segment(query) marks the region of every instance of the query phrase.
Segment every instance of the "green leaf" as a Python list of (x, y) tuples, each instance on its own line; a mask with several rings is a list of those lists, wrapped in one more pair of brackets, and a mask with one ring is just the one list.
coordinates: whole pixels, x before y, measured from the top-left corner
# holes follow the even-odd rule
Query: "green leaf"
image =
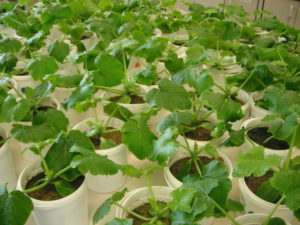
[(205, 60), (208, 56), (206, 52), (204, 47), (198, 44), (195, 44), (193, 45), (187, 49), (186, 53), (187, 55), (187, 62), (191, 64), (197, 64)]
[(136, 157), (140, 159), (144, 159), (151, 156), (151, 155), (153, 151), (153, 143), (156, 139), (155, 135), (151, 132), (148, 126), (147, 121), (150, 117), (140, 114), (133, 117), (128, 121), (126, 122), (122, 128), (122, 139), (123, 143), (127, 145), (129, 149)]
[(221, 142), (221, 146), (229, 147), (234, 146), (240, 146), (244, 143), (245, 135), (245, 129), (243, 128), (240, 130), (231, 130), (229, 131), (229, 135), (230, 135), (228, 139), (226, 139), (222, 144)]
[(52, 74), (53, 75), (48, 75), (43, 79), (46, 81), (50, 82), (56, 86), (59, 87), (67, 88), (78, 87), (80, 83), (80, 82), (83, 78), (83, 75), (79, 74), (70, 75), (66, 75)]
[(200, 179), (199, 177), (195, 177), (187, 176), (183, 181), (183, 186), (181, 187), (188, 188), (192, 188), (196, 190), (199, 194), (208, 195), (212, 190), (218, 186), (218, 180), (210, 178), (208, 178)]
[(45, 75), (54, 73), (59, 69), (58, 66), (55, 61), (51, 56), (41, 56), (40, 59), (37, 59), (33, 60), (27, 64), (27, 66), (26, 70), (31, 73), (32, 78), (35, 80), (41, 80), (43, 79)]
[(200, 148), (201, 152), (205, 152), (210, 155), (210, 156), (214, 158), (218, 158), (219, 156), (218, 150), (216, 149), (217, 148), (209, 144), (208, 144), (204, 145), (204, 146)]
[(6, 54), (1, 54), (0, 57), (0, 71), (6, 72), (10, 72), (16, 65), (18, 61), (17, 57), (15, 55), (8, 53), (4, 53)]
[(14, 124), (12, 129), (11, 132), (12, 137), (13, 137), (19, 141), (24, 142), (22, 143), (42, 142), (52, 138), (55, 138), (57, 134), (57, 130), (56, 130), (48, 124), (44, 124), (33, 126), (22, 125), (18, 124)]
[(107, 225), (132, 225), (133, 223), (133, 219), (126, 219), (118, 218), (114, 218), (113, 220), (106, 223), (104, 224)]
[(101, 54), (95, 58), (95, 64), (97, 69), (90, 74), (92, 78), (95, 85), (99, 86), (103, 86), (110, 87), (115, 86), (121, 83), (121, 82), (125, 77), (123, 66), (116, 58), (110, 55), (106, 54)]
[(26, 99), (21, 99), (21, 100), (17, 102), (15, 98), (12, 96), (10, 95), (6, 97), (2, 103), (1, 101), (0, 112), (0, 122), (6, 122), (17, 121), (21, 121), (27, 115), (30, 110), (31, 106), (30, 102)]
[(111, 206), (111, 202), (112, 204), (111, 198), (108, 199), (102, 203), (102, 204), (96, 211), (93, 216), (93, 223), (94, 225), (96, 224), (110, 212)]
[(295, 211), (294, 212), (295, 219), (296, 217), (299, 222), (300, 220), (300, 209), (299, 209)]
[(149, 86), (150, 86), (158, 79), (157, 70), (156, 72), (156, 67), (152, 65), (147, 65), (147, 67), (142, 70), (135, 75), (136, 79), (136, 82), (142, 84)]
[(264, 148), (259, 146), (260, 147), (253, 147), (252, 149), (248, 150), (240, 155), (239, 156), (237, 161), (233, 172), (233, 176), (238, 177), (246, 177), (251, 175), (252, 174), (257, 177), (264, 175), (269, 170), (274, 167), (279, 167), (281, 163), (281, 157), (277, 155), (269, 155), (265, 156), (264, 153)]
[(276, 202), (280, 197), (280, 193), (275, 189), (272, 186), (269, 180), (260, 185), (260, 186), (255, 194), (259, 197), (265, 200), (265, 201), (272, 202)]
[(63, 63), (64, 59), (68, 56), (70, 52), (70, 48), (69, 45), (62, 41), (56, 40), (55, 39), (48, 47), (48, 51), (50, 56), (54, 57), (57, 61)]
[(22, 46), (21, 42), (16, 39), (12, 38), (5, 38), (0, 40), (0, 53), (15, 53), (19, 52), (19, 51), (22, 47)]
[(94, 151), (94, 147), (89, 138), (81, 132), (77, 130), (72, 130), (67, 133), (68, 134), (62, 133), (56, 138), (56, 139), (54, 143), (50, 148), (45, 157), (45, 160), (49, 168), (50, 169), (55, 172), (58, 172), (68, 166), (69, 166), (73, 158), (76, 154), (77, 153), (71, 152), (71, 149), (75, 144), (89, 150), (93, 152)]
[(210, 74), (208, 70), (205, 69), (201, 71), (202, 72), (198, 75), (197, 75), (195, 70), (193, 70), (193, 72), (188, 73), (186, 79), (187, 83), (192, 87), (194, 87), (197, 91), (200, 96), (202, 92), (209, 89), (214, 85), (214, 81)]
[(163, 132), (170, 127), (179, 127), (182, 125), (189, 125), (193, 120), (193, 116), (191, 112), (174, 112), (170, 114), (162, 119), (159, 123), (157, 127), (157, 130), (161, 132)]
[(194, 196), (196, 192), (194, 189), (186, 188), (178, 188), (171, 192), (172, 197), (173, 197), (171, 202), (168, 203), (168, 206), (173, 210), (181, 210), (187, 213), (191, 213), (192, 212), (192, 208), (191, 205), (194, 198)]
[(102, 137), (100, 138), (101, 142), (100, 145), (100, 149), (103, 150), (113, 148), (117, 146), (117, 144), (111, 139), (106, 138)]
[(57, 19), (68, 19), (72, 18), (72, 12), (71, 8), (67, 5), (57, 4), (47, 4), (43, 9), (41, 13), (41, 21), (44, 23), (50, 23), (56, 20)]
[(70, 152), (73, 152), (80, 153), (80, 155), (76, 155), (73, 159), (70, 165), (71, 165), (72, 168), (76, 168), (83, 174), (87, 173), (91, 173), (93, 175), (113, 175), (117, 173), (120, 168), (120, 166), (109, 159), (105, 156), (101, 155), (77, 145), (74, 145), (70, 150)]
[(139, 56), (144, 58), (150, 63), (154, 62), (157, 58), (162, 56), (162, 54), (166, 48), (167, 46), (168, 40), (164, 38), (156, 37), (152, 37), (148, 39), (147, 39), (146, 43), (141, 46), (135, 50), (134, 54), (137, 56)]
[(201, 99), (207, 107), (208, 106), (214, 108), (217, 112), (217, 117), (219, 120), (230, 121), (234, 122), (240, 119), (244, 116), (242, 112), (241, 106), (240, 104), (235, 102), (229, 98), (227, 98), (223, 95), (222, 94), (208, 91), (204, 91), (201, 97)]
[(0, 185), (0, 211), (1, 225), (24, 225), (29, 217), (34, 207), (32, 202), (30, 198), (26, 195), (20, 191), (12, 191), (10, 194), (8, 191), (6, 185)]
[(58, 180), (60, 181), (55, 181), (54, 184), (55, 188), (57, 191), (61, 196), (65, 197), (71, 194), (76, 191), (76, 188), (67, 182), (63, 180)]
[(119, 119), (126, 122), (127, 121), (133, 116), (132, 112), (126, 108), (114, 102), (109, 103), (104, 106), (104, 111), (106, 114)]
[(113, 202), (114, 201), (117, 202), (124, 198), (124, 197), (126, 193), (127, 191), (128, 193), (128, 189), (126, 188), (125, 187), (122, 191), (116, 192), (113, 194), (111, 198)]
[(93, 96), (94, 91), (93, 86), (93, 84), (83, 84), (85, 85), (80, 85), (76, 90), (72, 92), (71, 96), (65, 100), (64, 105), (65, 108), (68, 109), (75, 108), (76, 110), (76, 106), (80, 104), (80, 103), (89, 99)]
[(228, 211), (239, 212), (245, 211), (244, 210), (244, 205), (242, 203), (229, 199), (228, 198), (228, 202), (227, 207)]
[(193, 223), (194, 219), (193, 215), (187, 213), (183, 211), (177, 210), (172, 212), (171, 217), (172, 225), (196, 225), (196, 223)]
[(161, 164), (165, 162), (176, 150), (180, 145), (178, 141), (176, 141), (176, 138), (178, 134), (177, 128), (171, 127), (166, 130), (165, 131), (158, 139), (154, 141), (153, 147), (153, 151), (151, 156), (149, 157), (153, 160), (154, 160), (158, 161)]
[(174, 83), (166, 78), (163, 78), (165, 79), (161, 79), (158, 83), (159, 87), (159, 89), (153, 89), (147, 93), (146, 98), (146, 102), (151, 105), (156, 105), (160, 107), (164, 108), (170, 111), (181, 110), (189, 109), (191, 107), (191, 103), (189, 99), (189, 93), (181, 86)]
[(300, 176), (300, 171), (295, 171), (288, 169), (290, 170), (285, 170), (279, 171), (273, 174), (273, 176), (270, 180), (272, 186), (281, 193), (286, 195), (300, 188), (300, 179), (299, 174)]
[(34, 126), (39, 125), (41, 125), (45, 123), (52, 127), (53, 128), (59, 133), (61, 131), (67, 131), (68, 126), (69, 122), (65, 115), (62, 112), (55, 109), (50, 109), (46, 111), (38, 111), (36, 115), (34, 117), (32, 123)]
[(19, 4), (22, 6), (31, 4), (35, 1), (33, 0), (18, 0)]
[(131, 165), (125, 165), (124, 167), (123, 165), (121, 169), (124, 175), (127, 175), (131, 177), (139, 178), (144, 174), (143, 171), (143, 170), (136, 168)]
[(269, 225), (286, 225), (285, 221), (283, 219), (276, 217), (275, 218), (271, 218), (270, 221), (266, 224)]

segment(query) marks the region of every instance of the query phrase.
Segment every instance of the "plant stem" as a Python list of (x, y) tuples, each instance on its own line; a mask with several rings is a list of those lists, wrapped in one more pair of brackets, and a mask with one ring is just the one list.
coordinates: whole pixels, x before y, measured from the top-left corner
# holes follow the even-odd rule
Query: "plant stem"
[(198, 173), (200, 177), (202, 177), (202, 173), (198, 163), (197, 160), (197, 158), (196, 160), (194, 156), (193, 155), (193, 159), (192, 159)]
[(29, 193), (40, 190), (41, 189), (49, 184), (49, 180), (44, 181), (42, 184), (41, 184), (37, 186), (30, 189), (25, 190), (22, 192), (26, 193)]
[(24, 96), (20, 91), (19, 93), (19, 89), (18, 91), (14, 86), (15, 85), (11, 85), (11, 87), (20, 98), (24, 98)]
[(46, 172), (50, 171), (49, 170), (49, 168), (44, 158), (41, 153), (40, 151), (39, 154), (39, 155), (42, 163), (44, 167)]
[(66, 172), (67, 171), (72, 168), (70, 165), (61, 170), (57, 173), (54, 175), (53, 179), (57, 178), (58, 177), (62, 174)]
[(151, 197), (154, 201), (153, 201), (155, 210), (158, 210), (159, 209), (157, 204), (154, 192), (152, 188), (152, 187), (149, 176), (148, 174), (143, 175), (145, 176), (146, 183), (149, 191), (149, 193)]
[(12, 137), (9, 137), (11, 136), (7, 137), (4, 139), (0, 141), (0, 147), (2, 145)]
[(287, 169), (289, 168), (292, 155), (292, 151), (294, 146), (295, 141), (298, 127), (299, 126), (298, 124), (293, 133), (292, 140), (290, 144), (288, 153), (287, 160), (285, 166), (286, 170)]
[(215, 206), (229, 219), (232, 223), (236, 225), (240, 225), (231, 215), (222, 208), (223, 207), (219, 205), (214, 199), (210, 198), (210, 199)]
[(233, 95), (237, 94), (248, 82), (253, 75), (255, 70), (255, 67), (250, 74), (246, 79), (241, 85), (242, 86), (238, 87), (239, 88), (235, 90), (232, 94)]
[(140, 215), (134, 212), (133, 211), (126, 208), (117, 202), (114, 202), (115, 205), (122, 209), (129, 214), (133, 215), (135, 217), (145, 221), (150, 221), (151, 219), (152, 218), (147, 218)]
[(275, 206), (272, 210), (270, 214), (268, 216), (266, 220), (262, 225), (267, 225), (270, 220), (273, 216), (277, 209), (285, 198), (285, 196), (282, 196)]
[(121, 130), (119, 129), (111, 129), (109, 130), (103, 130), (103, 134), (107, 134), (117, 132)]

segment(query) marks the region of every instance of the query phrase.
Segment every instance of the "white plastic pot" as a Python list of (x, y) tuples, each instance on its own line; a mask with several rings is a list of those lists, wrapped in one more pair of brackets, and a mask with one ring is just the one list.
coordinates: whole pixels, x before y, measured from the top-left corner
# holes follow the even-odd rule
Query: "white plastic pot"
[[(0, 148), (0, 184), (8, 184), (8, 190), (12, 191), (13, 190), (15, 189), (17, 182), (15, 167), (13, 161), (11, 150), (10, 150), (8, 141), (7, 140)], [(7, 139), (7, 135), (6, 133), (2, 127), (0, 127), (0, 136), (5, 139), (6, 137)]]
[[(245, 181), (244, 178), (240, 178), (238, 182), (241, 194), (241, 202), (243, 202), (245, 207), (245, 211), (248, 213), (256, 213), (269, 214), (275, 206), (275, 204), (266, 201), (262, 199), (257, 196), (250, 190)], [(284, 205), (280, 205), (277, 209), (274, 215), (274, 217), (279, 217), (291, 223), (294, 217), (293, 212)]]
[[(120, 103), (118, 104), (126, 108), (132, 112), (133, 113), (139, 113), (144, 111), (150, 108), (150, 107), (147, 103), (135, 104), (126, 104)], [(156, 126), (161, 120), (163, 118), (170, 113), (166, 110), (160, 110), (157, 114), (149, 119), (148, 123), (149, 127), (153, 130), (155, 130)], [(152, 89), (152, 88), (156, 88), (156, 86), (152, 86), (150, 87), (142, 85), (140, 85), (141, 91), (145, 93), (146, 93)], [(109, 98), (110, 97), (117, 96), (117, 94), (107, 93), (105, 93), (101, 95)], [(121, 90), (124, 88), (121, 86), (116, 86), (115, 89), (119, 89)], [(110, 103), (107, 101), (103, 101), (103, 103), (104, 105)]]
[(244, 103), (241, 108), (244, 115), (246, 115), (242, 119), (232, 123), (232, 129), (237, 130), (241, 127), (241, 125), (245, 120), (249, 119), (251, 106), (252, 100), (248, 93), (243, 90), (239, 90), (237, 94), (236, 98)]
[(13, 78), (17, 84), (18, 89), (17, 90), (21, 92), (24, 92), (24, 88), (28, 87), (33, 88), (34, 88), (40, 84), (40, 82), (38, 81), (33, 80), (31, 76), (29, 75), (25, 75), (17, 76), (19, 75), (14, 75)]
[[(260, 225), (266, 220), (268, 216), (264, 214), (256, 213), (250, 213), (252, 214), (248, 214), (240, 216), (234, 219), (236, 220), (236, 221), (242, 225)], [(285, 220), (286, 224), (286, 225), (290, 225), (290, 223), (287, 223)]]
[[(211, 142), (211, 140), (205, 141), (199, 141), (187, 138), (187, 141), (190, 147), (192, 147), (196, 144), (199, 146), (197, 147), (202, 147)], [(216, 118), (216, 117), (215, 113), (213, 113), (205, 120), (214, 124), (218, 124), (219, 122)], [(213, 141), (214, 144), (218, 144), (225, 140), (228, 136), (228, 134), (226, 131), (221, 137), (217, 138)], [(182, 135), (179, 135), (177, 139), (178, 141), (184, 145), (186, 145), (184, 138)], [(203, 114), (204, 116), (207, 112), (208, 111), (203, 111), (205, 110), (201, 111)]]
[[(190, 154), (185, 150), (181, 148), (179, 148), (176, 152), (176, 154), (169, 159), (168, 163), (168, 167), (165, 167), (164, 170), (164, 175), (166, 182), (168, 185), (170, 187), (175, 189), (180, 187), (182, 184), (182, 182), (180, 181), (171, 173), (170, 168), (173, 164), (181, 159), (188, 157), (190, 157)], [(220, 157), (223, 159), (228, 171), (229, 176), (230, 180), (232, 178), (231, 176), (233, 169), (231, 162), (227, 156), (224, 153), (220, 152)], [(204, 153), (206, 154), (201, 154), (204, 156), (208, 156), (208, 154)]]
[[(148, 198), (151, 196), (147, 187), (143, 187), (132, 191), (126, 194), (125, 197), (118, 203), (120, 204), (126, 208), (130, 210), (133, 210), (142, 205), (148, 202)], [(172, 198), (170, 194), (173, 190), (172, 188), (161, 186), (152, 186), (153, 190), (156, 200), (163, 202), (167, 202), (171, 201)], [(126, 218), (127, 216), (127, 212), (126, 212), (122, 209), (121, 208), (117, 207), (116, 212), (116, 217), (121, 218)]]
[[(182, 182), (180, 181), (171, 173), (170, 168), (173, 164), (179, 160), (190, 156), (188, 152), (185, 150), (181, 148), (179, 148), (174, 156), (169, 159), (168, 163), (168, 167), (165, 167), (164, 170), (164, 175), (167, 185), (172, 188), (175, 189), (180, 188), (178, 187), (182, 186)], [(224, 160), (225, 164), (227, 167), (230, 179), (232, 178), (231, 176), (233, 168), (231, 163), (229, 159), (224, 153), (220, 152), (220, 157)], [(203, 219), (199, 222), (202, 225), (208, 225), (212, 224), (215, 220), (215, 218), (211, 217)], [(204, 156), (208, 156), (207, 154), (203, 154)]]
[(93, 33), (92, 36), (86, 39), (80, 41), (84, 44), (84, 45), (86, 49), (88, 49), (92, 47), (92, 46), (98, 42), (99, 42), (99, 40), (97, 36), (96, 37), (95, 33)]
[[(35, 219), (37, 225), (88, 225), (88, 211), (87, 190), (85, 180), (82, 185), (72, 194), (64, 198), (58, 200), (48, 201), (44, 201), (31, 198), (34, 205), (33, 215)], [(41, 172), (40, 163), (39, 161), (35, 161), (23, 170), (18, 180), (17, 189), (23, 191), (27, 182), (34, 176)]]
[[(96, 176), (88, 174), (86, 176), (88, 187), (91, 190), (98, 193), (109, 193), (115, 191), (124, 185), (127, 177), (125, 176), (119, 171), (117, 174), (109, 176), (100, 175)], [(123, 143), (113, 148), (102, 150), (96, 150), (96, 154), (105, 155), (111, 160), (120, 165), (124, 165), (127, 164), (127, 147)], [(86, 122), (91, 121), (96, 122), (94, 118), (90, 118), (81, 122), (73, 128), (82, 131), (86, 131), (90, 129), (90, 128)], [(114, 118), (110, 121), (109, 126), (116, 128), (120, 128), (123, 124), (123, 122)], [(99, 120), (102, 121), (106, 121), (108, 117), (100, 117)]]
[(266, 116), (267, 115), (271, 114), (271, 112), (261, 107), (256, 105), (256, 104), (254, 103), (263, 98), (264, 93), (262, 92), (255, 92), (251, 94), (251, 98), (253, 99), (251, 103), (251, 111), (250, 109), (251, 115), (250, 113), (251, 118), (262, 118)]
[[(242, 128), (246, 128), (247, 129), (253, 127), (262, 126), (260, 127), (264, 126), (268, 127), (269, 126), (272, 124), (272, 121), (268, 122), (261, 122), (262, 118), (254, 118), (246, 120), (242, 125)], [(274, 154), (281, 156), (283, 159), (287, 159), (288, 149), (282, 150), (275, 150), (267, 148), (265, 148), (265, 154), (269, 155)], [(245, 143), (242, 150), (245, 151), (253, 147), (253, 146), (248, 139), (249, 138), (245, 138)], [(255, 146), (260, 146), (253, 141), (252, 141)]]

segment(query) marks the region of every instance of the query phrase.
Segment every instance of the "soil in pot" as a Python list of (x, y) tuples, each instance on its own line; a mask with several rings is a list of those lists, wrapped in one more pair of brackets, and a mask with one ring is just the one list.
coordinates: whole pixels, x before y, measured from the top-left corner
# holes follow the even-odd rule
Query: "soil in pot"
[(259, 145), (260, 145), (267, 148), (277, 150), (285, 150), (289, 149), (289, 145), (287, 142), (272, 138), (266, 142), (265, 141), (273, 135), (269, 132), (268, 131), (269, 128), (267, 127), (256, 127), (258, 128), (253, 128), (248, 131), (247, 134), (251, 139), (252, 140)]
[[(179, 160), (172, 164), (170, 168), (170, 171), (174, 177), (175, 176), (178, 180), (182, 181), (182, 171), (184, 171), (188, 161), (192, 160), (191, 159), (190, 157), (186, 157)], [(207, 157), (208, 156), (199, 156), (199, 161), (202, 163), (199, 163), (200, 169), (202, 169), (204, 165), (206, 165), (208, 164), (215, 159)], [(194, 164), (195, 163), (191, 163), (191, 166), (189, 171), (188, 174), (197, 174), (197, 170)], [(224, 163), (224, 161), (222, 158), (218, 158), (218, 160), (222, 163)]]
[[(107, 138), (105, 139), (109, 139), (111, 140), (118, 145), (122, 143), (122, 135), (120, 131), (115, 131), (117, 132), (107, 133), (102, 135), (102, 137)], [(91, 138), (90, 136), (90, 139), (94, 145), (95, 149), (100, 149), (101, 141), (100, 137), (96, 136), (92, 136)], [(108, 127), (107, 130), (115, 129), (113, 127)]]
[[(129, 95), (129, 96), (131, 100), (130, 99), (130, 104), (142, 104), (146, 102), (144, 100), (143, 97), (136, 95)], [(112, 97), (108, 100), (112, 102), (117, 102), (123, 97), (121, 96), (115, 96), (113, 97)]]
[(211, 133), (211, 130), (209, 130), (203, 127), (199, 127), (194, 130), (190, 131), (186, 133), (185, 132), (185, 136), (189, 139), (197, 141), (208, 141), (212, 139), (213, 138), (210, 133)]
[(29, 74), (29, 73), (25, 71), (23, 72), (21, 72), (14, 75), (16, 76), (28, 76)]
[(2, 143), (4, 139), (1, 135), (0, 137), (0, 147), (1, 147), (5, 144), (3, 143)]
[[(40, 190), (29, 193), (27, 193), (30, 197), (36, 199), (44, 201), (49, 201), (56, 200), (64, 198), (64, 196), (60, 195), (56, 190), (55, 186), (52, 184), (48, 184), (48, 185), (40, 189)], [(31, 178), (27, 183), (25, 187), (25, 190), (30, 189), (37, 186), (38, 184), (37, 182), (45, 177), (44, 172), (40, 173)], [(84, 180), (84, 176), (81, 176), (71, 182), (67, 182), (71, 185), (76, 189), (77, 189), (80, 187)], [(63, 180), (61, 178), (57, 178), (55, 181)]]
[[(150, 212), (151, 212), (152, 208), (150, 204), (151, 203), (144, 203), (144, 204), (140, 206), (133, 210), (136, 213), (142, 216), (147, 218), (151, 218), (153, 217)], [(145, 223), (146, 223), (146, 221), (139, 219), (132, 215), (128, 215), (127, 218), (132, 218), (133, 220), (133, 225), (141, 225)], [(161, 221), (161, 222), (167, 225), (171, 225), (171, 220), (166, 218), (163, 218), (159, 220)], [(158, 202), (158, 203), (162, 204), (166, 204), (163, 202)]]
[[(253, 176), (253, 175), (249, 177), (245, 177), (245, 182), (248, 187), (251, 191), (257, 195), (258, 192), (260, 187), (266, 182), (273, 176), (273, 171), (268, 171), (267, 173), (262, 176), (258, 177)], [(277, 195), (279, 196), (271, 203), (275, 203), (276, 204), (279, 200), (281, 196)], [(267, 201), (269, 200), (265, 199), (263, 199)]]

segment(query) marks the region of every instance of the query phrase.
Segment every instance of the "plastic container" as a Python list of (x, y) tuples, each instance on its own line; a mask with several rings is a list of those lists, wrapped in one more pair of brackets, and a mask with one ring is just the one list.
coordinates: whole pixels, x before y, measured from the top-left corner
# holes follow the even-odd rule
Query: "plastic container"
[[(127, 177), (123, 176), (122, 172), (119, 171), (117, 174), (109, 176), (101, 175), (96, 176), (89, 174), (86, 175), (87, 184), (89, 189), (95, 192), (100, 193), (110, 193), (118, 189), (123, 186), (125, 182)], [(122, 143), (113, 148), (102, 150), (96, 150), (96, 154), (105, 155), (111, 160), (120, 165), (124, 165), (127, 164), (127, 146)], [(94, 118), (90, 118), (81, 122), (73, 128), (81, 131), (85, 131), (89, 130), (88, 121), (96, 122)], [(120, 128), (123, 124), (123, 122), (114, 118), (110, 121), (109, 126), (116, 128)], [(99, 117), (99, 121), (106, 121), (109, 117)]]
[[(268, 122), (263, 122), (261, 118), (253, 118), (247, 120), (242, 124), (242, 128), (246, 128), (247, 129), (251, 127), (258, 127), (256, 126), (266, 127), (270, 126), (272, 123), (272, 121)], [(277, 150), (266, 148), (265, 149), (265, 154), (269, 155), (274, 154), (281, 156), (284, 159), (286, 159), (288, 154), (288, 149), (282, 150)], [(253, 147), (253, 146), (247, 138), (245, 138), (245, 143), (242, 150), (245, 151)], [(259, 145), (253, 141), (254, 146), (261, 146)]]
[[(236, 220), (236, 221), (242, 225), (260, 225), (266, 220), (268, 216), (264, 214), (255, 213), (253, 214), (248, 214), (240, 216), (234, 219)], [(285, 220), (286, 224), (286, 225), (290, 225), (290, 223), (287, 223)]]
[[(176, 178), (172, 173), (171, 174), (170, 168), (172, 164), (179, 160), (190, 156), (188, 152), (186, 150), (179, 148), (181, 149), (178, 149), (175, 155), (169, 159), (168, 163), (168, 167), (165, 167), (164, 171), (164, 175), (167, 185), (172, 188), (175, 189), (179, 188), (182, 184), (183, 183)], [(229, 177), (231, 180), (232, 169), (233, 171), (232, 165), (229, 159), (224, 153), (220, 152), (220, 156), (224, 161), (228, 169)], [(199, 223), (202, 225), (208, 225), (212, 224), (215, 220), (215, 218), (211, 217), (210, 218), (206, 218), (200, 221)], [(207, 154), (203, 154), (204, 156), (208, 156)]]
[(253, 99), (251, 103), (251, 111), (250, 109), (251, 115), (250, 113), (251, 118), (263, 118), (267, 115), (271, 114), (271, 112), (270, 111), (263, 108), (254, 103), (263, 98), (264, 93), (260, 91), (261, 92), (255, 92), (251, 94), (251, 98)]
[[(247, 213), (256, 213), (269, 214), (275, 206), (275, 204), (266, 201), (262, 199), (257, 196), (250, 190), (245, 181), (244, 178), (240, 178), (238, 182), (241, 194), (241, 202), (243, 202)], [(280, 205), (277, 209), (274, 215), (274, 217), (279, 217), (291, 223), (294, 217), (293, 212), (284, 205)]]
[[(0, 184), (8, 184), (8, 190), (11, 191), (15, 189), (17, 182), (15, 167), (13, 161), (13, 159), (12, 154), (10, 150), (8, 141), (6, 141), (0, 148)], [(2, 127), (0, 127), (0, 136), (5, 139), (6, 137), (7, 139), (7, 135), (6, 133)]]
[[(58, 200), (48, 201), (44, 201), (31, 198), (34, 206), (33, 216), (36, 222), (36, 225), (88, 225), (88, 211), (87, 190), (85, 180), (82, 185), (72, 194), (64, 198)], [(18, 180), (17, 189), (23, 191), (26, 184), (31, 178), (42, 171), (40, 167), (40, 161), (35, 161), (23, 170)]]

